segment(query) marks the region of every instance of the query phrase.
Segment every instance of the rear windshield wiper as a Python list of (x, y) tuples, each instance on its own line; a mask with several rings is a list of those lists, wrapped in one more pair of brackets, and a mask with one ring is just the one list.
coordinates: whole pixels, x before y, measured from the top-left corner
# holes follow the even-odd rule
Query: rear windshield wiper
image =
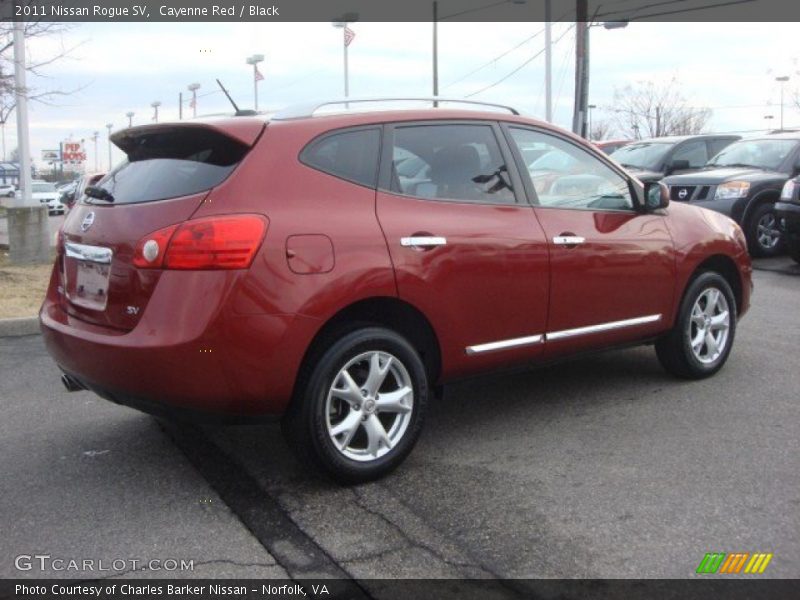
[(114, 196), (106, 190), (102, 188), (95, 186), (87, 186), (83, 192), (89, 197), (110, 202), (114, 202)]

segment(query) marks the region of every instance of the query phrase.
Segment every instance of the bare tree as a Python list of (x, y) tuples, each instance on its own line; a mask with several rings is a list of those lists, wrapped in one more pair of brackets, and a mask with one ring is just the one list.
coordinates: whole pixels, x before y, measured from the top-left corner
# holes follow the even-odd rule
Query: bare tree
[[(46, 79), (45, 68), (50, 65), (69, 56), (78, 46), (66, 46), (62, 35), (74, 26), (72, 24), (32, 21), (24, 23), (26, 40), (48, 37), (58, 39), (59, 43), (55, 51), (43, 57), (34, 57), (28, 61), (27, 70), (40, 80)], [(14, 23), (6, 21), (0, 23), (0, 125), (5, 125), (16, 105), (15, 96), (17, 92), (14, 79), (13, 32)], [(72, 94), (82, 88), (69, 90), (37, 88), (30, 86), (24, 92), (30, 100), (46, 104), (53, 104), (56, 97)]]
[(665, 83), (642, 82), (615, 89), (614, 96), (614, 106), (609, 108), (616, 116), (616, 124), (619, 130), (629, 137), (635, 138), (644, 137), (659, 137), (669, 135), (689, 135), (703, 132), (713, 113), (709, 108), (699, 108), (688, 106), (685, 98), (681, 92), (679, 82), (674, 78)]
[(590, 134), (590, 139), (594, 141), (599, 141), (609, 139), (612, 135), (614, 131), (614, 125), (608, 120), (603, 119), (593, 122)]

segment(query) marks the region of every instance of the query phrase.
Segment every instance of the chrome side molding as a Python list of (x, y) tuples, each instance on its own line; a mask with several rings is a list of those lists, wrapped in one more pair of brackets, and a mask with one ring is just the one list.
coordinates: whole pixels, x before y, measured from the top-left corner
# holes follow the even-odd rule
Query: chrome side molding
[(660, 314), (646, 316), (583, 327), (559, 331), (546, 334), (546, 340), (557, 340), (602, 332), (660, 321), (662, 315)]
[(542, 342), (544, 338), (542, 334), (517, 338), (482, 344), (470, 346), (466, 348), (467, 355), (471, 355), (522, 346), (538, 344)]
[(597, 333), (656, 322), (661, 320), (662, 314), (655, 314), (629, 319), (578, 328), (528, 336), (469, 346), (465, 349), (467, 355), (473, 355), (488, 352), (508, 349), (523, 346), (538, 344), (547, 341), (556, 341), (573, 337)]

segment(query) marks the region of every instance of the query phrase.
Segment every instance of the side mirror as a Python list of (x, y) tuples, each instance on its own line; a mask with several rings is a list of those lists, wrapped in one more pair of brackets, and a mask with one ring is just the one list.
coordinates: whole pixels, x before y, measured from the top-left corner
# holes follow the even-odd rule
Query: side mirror
[(669, 191), (667, 185), (661, 182), (650, 182), (645, 184), (644, 194), (645, 198), (645, 207), (647, 212), (665, 208), (670, 204)]
[(687, 170), (691, 168), (690, 162), (688, 160), (678, 159), (672, 161), (669, 165), (667, 169), (667, 175), (681, 170)]

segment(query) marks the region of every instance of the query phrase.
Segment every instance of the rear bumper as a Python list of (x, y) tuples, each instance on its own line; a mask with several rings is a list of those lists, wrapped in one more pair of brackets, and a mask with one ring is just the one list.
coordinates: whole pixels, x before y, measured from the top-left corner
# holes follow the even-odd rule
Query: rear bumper
[[(66, 313), (59, 304), (52, 285), (40, 312), (40, 323), (45, 345), (60, 368), (87, 388), (110, 400), (152, 413), (176, 416), (206, 415), (230, 418), (281, 415), (291, 398), (296, 375), (305, 351), (318, 326), (316, 319), (291, 315), (242, 315), (225, 308), (224, 293), (216, 304), (207, 292), (214, 286), (202, 290), (205, 295), (187, 290), (182, 302), (175, 302), (175, 297), (159, 299), (155, 293), (137, 326), (129, 332), (116, 331), (85, 322)], [(167, 311), (157, 312), (155, 306), (169, 307)]]

